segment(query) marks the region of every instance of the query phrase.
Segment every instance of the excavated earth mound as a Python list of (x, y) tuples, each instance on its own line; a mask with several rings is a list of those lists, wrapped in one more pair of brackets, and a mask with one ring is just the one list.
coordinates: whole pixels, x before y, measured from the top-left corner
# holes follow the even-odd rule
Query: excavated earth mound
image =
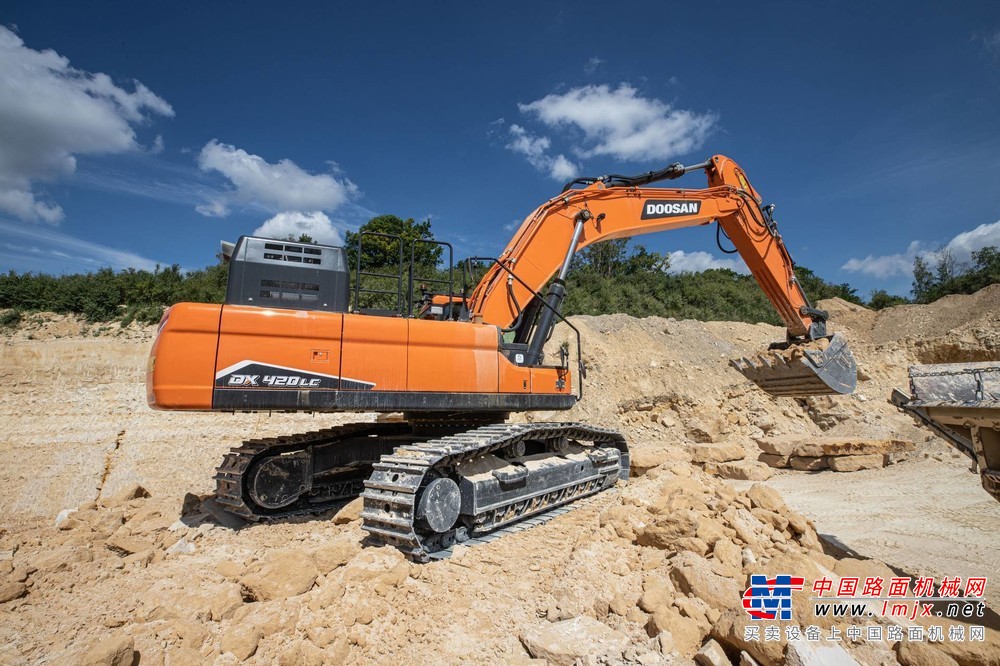
[[(250, 525), (230, 521), (211, 500), (213, 468), (242, 439), (315, 429), (374, 415), (190, 414), (152, 412), (145, 406), (143, 372), (153, 329), (87, 326), (69, 317), (32, 315), (0, 345), (0, 480), (0, 663), (190, 664), (279, 663), (541, 663), (814, 663), (818, 656), (867, 664), (1000, 664), (1000, 636), (992, 609), (980, 619), (846, 617), (835, 621), (811, 614), (812, 581), (826, 577), (836, 589), (841, 577), (997, 576), (1000, 551), (995, 539), (1000, 512), (957, 453), (887, 402), (892, 387), (906, 388), (906, 366), (912, 362), (999, 359), (1000, 290), (994, 286), (975, 295), (874, 313), (836, 300), (822, 303), (851, 341), (863, 378), (855, 395), (802, 400), (772, 399), (726, 365), (729, 358), (751, 354), (784, 335), (776, 326), (622, 316), (575, 317), (589, 371), (582, 402), (568, 412), (522, 415), (529, 420), (577, 420), (620, 428), (633, 444), (633, 479), (540, 526), (472, 548), (460, 546), (449, 560), (416, 566), (391, 549), (364, 547), (356, 502), (317, 517)], [(793, 595), (794, 619), (785, 626), (846, 631), (840, 641), (745, 640), (752, 621), (740, 602), (752, 573), (803, 575), (806, 589)], [(823, 457), (865, 457), (875, 441), (892, 442), (893, 466), (848, 472), (776, 470), (760, 461), (770, 443)], [(903, 642), (909, 625), (987, 626), (985, 641)], [(881, 638), (846, 636), (847, 626), (878, 627)], [(993, 609), (1000, 598), (988, 584), (984, 600)], [(561, 328), (553, 336), (552, 345), (576, 338)]]

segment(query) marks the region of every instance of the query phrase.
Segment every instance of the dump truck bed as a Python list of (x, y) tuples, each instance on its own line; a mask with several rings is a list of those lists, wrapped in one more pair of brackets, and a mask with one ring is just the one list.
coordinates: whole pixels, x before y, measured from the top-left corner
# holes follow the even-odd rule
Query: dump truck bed
[(984, 489), (1000, 502), (1000, 361), (992, 362), (924, 365), (910, 366), (910, 397), (898, 390), (893, 393), (893, 403), (905, 409), (936, 430), (959, 450), (973, 461), (979, 469)]

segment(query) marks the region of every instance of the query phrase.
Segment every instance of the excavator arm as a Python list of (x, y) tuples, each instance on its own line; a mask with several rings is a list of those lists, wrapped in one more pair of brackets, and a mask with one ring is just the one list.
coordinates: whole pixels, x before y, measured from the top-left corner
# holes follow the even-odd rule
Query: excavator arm
[[(762, 205), (762, 200), (735, 161), (718, 154), (705, 162), (688, 168), (676, 163), (658, 171), (631, 177), (615, 175), (576, 179), (559, 195), (542, 204), (523, 223), (501, 255), (474, 290), (468, 305), (473, 318), (517, 332), (522, 340), (530, 339), (527, 363), (537, 363), (565, 293), (564, 282), (574, 254), (589, 245), (603, 241), (717, 222), (736, 248), (787, 327), (787, 340), (772, 346), (786, 349), (733, 363), (737, 369), (773, 395), (809, 395), (827, 393), (850, 393), (856, 384), (856, 365), (842, 336), (827, 338), (826, 313), (813, 307), (794, 274), (794, 265), (770, 212), (774, 207)], [(651, 182), (674, 179), (694, 170), (705, 170), (709, 185), (706, 189), (649, 188)], [(540, 308), (537, 293), (552, 280)]]

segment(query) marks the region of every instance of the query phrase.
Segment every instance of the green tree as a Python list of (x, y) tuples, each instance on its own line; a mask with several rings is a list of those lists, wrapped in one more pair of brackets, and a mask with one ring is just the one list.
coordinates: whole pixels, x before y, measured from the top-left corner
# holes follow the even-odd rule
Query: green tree
[(819, 300), (837, 297), (858, 305), (863, 305), (863, 301), (857, 294), (855, 289), (846, 283), (834, 284), (819, 277), (812, 270), (798, 264), (795, 268), (795, 275), (812, 304)]
[[(362, 232), (394, 235), (402, 238), (403, 258), (404, 267), (409, 265), (411, 246), (414, 241), (426, 241), (433, 240), (430, 218), (417, 222), (412, 218), (403, 219), (393, 215), (381, 215), (373, 218), (359, 228), (359, 232), (348, 232), (345, 237), (345, 243), (352, 270), (357, 268), (357, 251), (358, 239)], [(380, 236), (364, 236), (362, 244), (362, 269), (366, 271), (389, 268), (394, 271), (399, 265), (400, 241), (394, 238), (387, 238)], [(423, 267), (435, 268), (441, 262), (442, 246), (429, 243), (417, 243), (414, 247), (414, 263)]]
[(886, 290), (878, 289), (873, 291), (867, 307), (875, 310), (879, 310), (898, 305), (909, 304), (911, 301), (905, 297), (889, 294)]
[(914, 300), (918, 303), (927, 303), (933, 300), (936, 289), (936, 281), (926, 260), (920, 256), (916, 256), (913, 265), (913, 278), (912, 289)]

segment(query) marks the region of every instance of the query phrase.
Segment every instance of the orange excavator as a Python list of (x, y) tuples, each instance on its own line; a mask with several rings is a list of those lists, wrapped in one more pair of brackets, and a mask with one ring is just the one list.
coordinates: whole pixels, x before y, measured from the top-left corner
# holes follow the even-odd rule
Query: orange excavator
[[(629, 448), (623, 435), (611, 429), (582, 423), (507, 423), (510, 412), (566, 410), (582, 397), (583, 366), (578, 331), (560, 312), (574, 253), (596, 242), (713, 222), (731, 241), (787, 326), (787, 338), (753, 359), (736, 359), (731, 365), (775, 397), (850, 393), (856, 385), (856, 364), (842, 334), (828, 335), (825, 312), (812, 306), (798, 281), (773, 215), (735, 162), (721, 155), (691, 167), (678, 164), (636, 176), (578, 178), (527, 217), (499, 258), (473, 258), (489, 266), (481, 280), (470, 286), (472, 259), (459, 265), (465, 285), (456, 293), (454, 271), (425, 281), (420, 299), (414, 299), (416, 244), (433, 243), (448, 251), (448, 267), (455, 267), (448, 243), (415, 240), (407, 266), (403, 240), (360, 233), (353, 286), (345, 248), (250, 237), (222, 246), (230, 264), (225, 304), (179, 303), (166, 310), (148, 361), (147, 394), (151, 408), (167, 410), (356, 412), (402, 413), (402, 418), (341, 426), (314, 432), (245, 442), (226, 456), (216, 475), (218, 502), (230, 512), (249, 520), (316, 512), (361, 494), (363, 526), (372, 542), (394, 545), (416, 560), (445, 556), (455, 542), (475, 543), (541, 519), (573, 501), (600, 492), (629, 477)], [(398, 245), (399, 271), (394, 273), (363, 271), (364, 241)], [(575, 374), (565, 344), (549, 363), (544, 348), (559, 320), (577, 334)], [(707, 189), (648, 187), (697, 169), (708, 175)], [(396, 303), (396, 308), (361, 308), (366, 291)], [(397, 289), (362, 287), (374, 279)], [(427, 282), (442, 287), (441, 294), (427, 289)]]

